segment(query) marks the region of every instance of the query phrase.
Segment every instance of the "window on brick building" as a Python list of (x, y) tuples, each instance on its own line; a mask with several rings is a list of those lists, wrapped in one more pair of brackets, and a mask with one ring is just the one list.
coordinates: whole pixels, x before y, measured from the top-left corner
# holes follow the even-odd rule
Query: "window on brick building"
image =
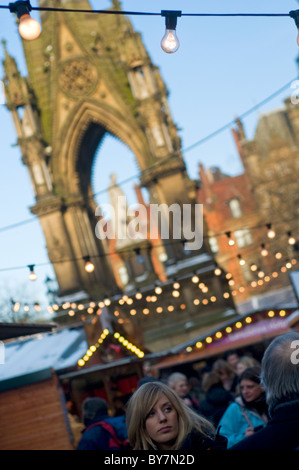
[(249, 264), (246, 264), (241, 267), (242, 269), (242, 273), (245, 280), (245, 281), (249, 283), (250, 282), (254, 280), (254, 276), (252, 271), (251, 271), (249, 266), (247, 265)]
[(217, 238), (213, 236), (211, 237), (209, 237), (209, 243), (211, 250), (215, 255), (216, 252), (217, 254), (219, 250)]
[(242, 230), (238, 230), (234, 232), (235, 237), (237, 245), (241, 248), (251, 244), (253, 241), (251, 233), (248, 229), (244, 229)]
[(240, 202), (237, 198), (232, 198), (228, 203), (232, 216), (232, 217), (237, 218), (241, 217), (243, 214)]

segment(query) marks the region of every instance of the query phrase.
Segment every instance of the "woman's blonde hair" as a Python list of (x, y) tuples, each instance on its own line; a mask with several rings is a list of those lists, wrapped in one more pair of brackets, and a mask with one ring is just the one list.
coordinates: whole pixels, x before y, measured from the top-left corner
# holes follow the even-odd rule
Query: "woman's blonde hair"
[(179, 450), (186, 436), (190, 433), (192, 429), (196, 429), (205, 436), (212, 436), (215, 432), (213, 425), (208, 421), (193, 411), (183, 401), (169, 386), (161, 382), (150, 382), (143, 385), (135, 391), (128, 403), (126, 411), (126, 419), (129, 441), (134, 450), (156, 450), (157, 446), (147, 433), (146, 428), (146, 420), (150, 412), (163, 393), (165, 395), (177, 413), (178, 419), (178, 434), (173, 445), (172, 450)]

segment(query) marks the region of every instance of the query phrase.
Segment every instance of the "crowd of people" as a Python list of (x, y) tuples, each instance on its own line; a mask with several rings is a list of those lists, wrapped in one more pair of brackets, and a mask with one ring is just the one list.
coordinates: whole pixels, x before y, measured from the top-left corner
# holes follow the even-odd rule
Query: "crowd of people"
[(119, 450), (123, 449), (142, 450), (181, 450), (185, 451), (216, 450), (299, 450), (299, 359), (295, 361), (294, 348), (299, 349), (299, 333), (292, 331), (275, 338), (266, 349), (260, 363), (252, 357), (239, 355), (233, 351), (214, 361), (211, 366), (199, 371), (198, 377), (188, 377), (182, 372), (173, 372), (166, 379), (147, 375), (140, 380), (137, 388), (126, 404), (123, 416), (109, 417), (107, 403), (101, 398), (89, 398), (84, 401), (82, 411), (84, 428), (77, 447), (78, 450)]

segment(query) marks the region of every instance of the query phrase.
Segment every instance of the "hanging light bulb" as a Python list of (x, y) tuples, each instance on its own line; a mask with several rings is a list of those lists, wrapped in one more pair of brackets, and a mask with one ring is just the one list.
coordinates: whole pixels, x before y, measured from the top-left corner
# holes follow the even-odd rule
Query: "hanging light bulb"
[(13, 310), (16, 312), (18, 312), (20, 308), (20, 303), (18, 302), (17, 301), (14, 305)]
[(244, 265), (245, 263), (245, 261), (239, 253), (238, 255), (239, 263), (240, 265)]
[(298, 29), (297, 44), (299, 47), (299, 10), (293, 10), (289, 12), (290, 18), (291, 16), (294, 20), (297, 28)]
[(83, 258), (85, 262), (85, 267), (84, 267), (86, 271), (86, 272), (90, 273), (94, 271), (95, 267), (93, 263), (90, 261), (90, 257), (88, 256), (87, 256), (83, 257)]
[(220, 267), (219, 267), (217, 263), (216, 262), (216, 266), (214, 270), (214, 275), (219, 276), (221, 275), (222, 271)]
[(290, 231), (287, 232), (288, 238), (288, 242), (290, 245), (294, 245), (296, 242), (296, 240), (292, 235)]
[(251, 271), (256, 271), (258, 268), (256, 264), (254, 262), (253, 265), (252, 263), (250, 267)]
[(228, 243), (231, 247), (232, 246), (236, 243), (235, 242), (231, 237), (231, 232), (227, 232), (225, 233), (228, 239)]
[(265, 257), (266, 256), (268, 255), (268, 251), (265, 247), (265, 245), (263, 242), (261, 245), (261, 255)]
[(258, 273), (258, 277), (261, 278), (263, 278), (265, 275), (263, 271), (261, 269)]
[(32, 282), (33, 281), (37, 279), (37, 276), (34, 271), (34, 266), (36, 265), (28, 265), (29, 271), (30, 269), (29, 278)]
[(162, 293), (162, 288), (161, 287), (157, 285), (155, 288), (155, 293), (159, 295), (160, 294)]
[(15, 13), (19, 20), (19, 32), (22, 38), (27, 40), (31, 40), (35, 39), (40, 36), (41, 29), (40, 24), (36, 20), (31, 17), (29, 13), (32, 9), (29, 0), (20, 0), (9, 4), (10, 12)]
[(162, 10), (160, 15), (165, 17), (165, 21), (166, 27), (165, 33), (161, 41), (161, 48), (167, 53), (173, 53), (177, 51), (180, 45), (180, 43), (176, 33), (177, 17), (181, 16), (181, 11), (174, 11)]
[(272, 239), (275, 238), (276, 234), (274, 230), (273, 231), (271, 223), (267, 224), (266, 225), (266, 226), (268, 230), (267, 234), (268, 238)]

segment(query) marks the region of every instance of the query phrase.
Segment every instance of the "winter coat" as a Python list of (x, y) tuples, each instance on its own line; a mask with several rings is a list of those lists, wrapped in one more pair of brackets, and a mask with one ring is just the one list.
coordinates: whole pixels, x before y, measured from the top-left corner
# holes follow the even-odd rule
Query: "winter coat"
[(218, 424), (222, 416), (230, 403), (233, 402), (234, 398), (232, 394), (224, 389), (222, 385), (212, 385), (206, 393), (205, 398), (201, 402), (198, 408), (198, 413), (205, 417), (210, 421), (217, 427)]
[(272, 412), (267, 426), (253, 435), (248, 437), (231, 448), (231, 450), (293, 450), (295, 449), (299, 450), (299, 399), (298, 399), (277, 405)]
[(203, 436), (200, 432), (196, 430), (192, 430), (188, 435), (179, 450), (182, 451), (189, 451), (193, 452), (197, 451), (214, 450), (227, 450), (227, 439), (219, 434), (216, 434), (215, 438), (211, 438), (206, 436)]
[(241, 398), (242, 397), (237, 397), (234, 402), (230, 404), (224, 413), (219, 423), (219, 427), (220, 431), (223, 436), (227, 437), (228, 443), (227, 447), (230, 448), (237, 443), (245, 438), (245, 433), (248, 427), (256, 428), (262, 426), (263, 428), (266, 424), (265, 419), (255, 411), (251, 409), (246, 408)]
[[(78, 445), (77, 450), (113, 450), (109, 444), (110, 436), (108, 432), (100, 425), (91, 426), (95, 423), (102, 421), (106, 421), (112, 425), (116, 433), (117, 437), (121, 440), (125, 440), (127, 437), (127, 431), (125, 419), (124, 415), (115, 417), (111, 417), (108, 415), (100, 416), (88, 422), (86, 427), (83, 431), (82, 436), (80, 440)], [(115, 446), (115, 450), (119, 449)]]

